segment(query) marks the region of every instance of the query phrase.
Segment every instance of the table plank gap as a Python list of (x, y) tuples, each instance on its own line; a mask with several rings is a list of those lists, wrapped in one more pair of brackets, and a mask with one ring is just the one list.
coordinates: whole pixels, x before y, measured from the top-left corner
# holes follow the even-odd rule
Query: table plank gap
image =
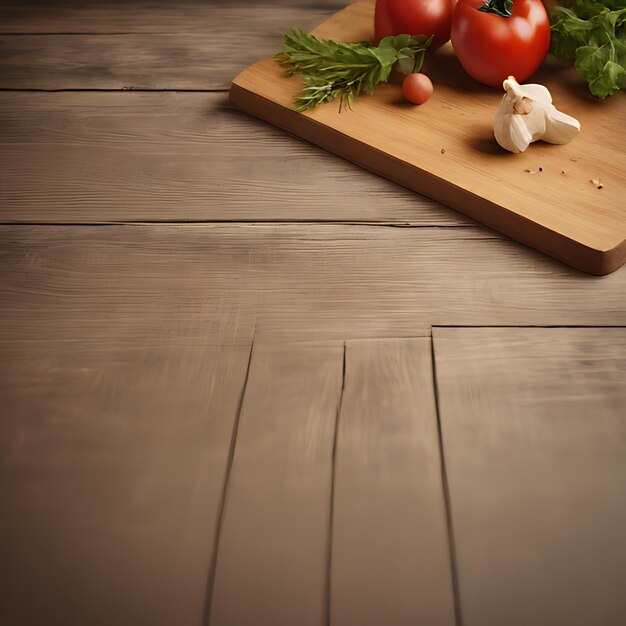
[(243, 405), (222, 527), (209, 624), (216, 626), (251, 624), (262, 626), (322, 625), (326, 623), (327, 552), (330, 512), (332, 472), (332, 454), (337, 407), (341, 396), (343, 347), (262, 346), (257, 344), (253, 353), (249, 381)]
[(622, 329), (565, 328), (559, 329), (434, 329), (442, 430), (456, 548), (463, 626), (536, 625), (607, 626), (621, 622), (626, 612), (623, 590), (626, 577), (626, 551), (622, 540), (626, 519), (626, 413), (626, 332)]
[(253, 335), (248, 355), (248, 359), (244, 379), (233, 425), (224, 477), (222, 494), (216, 519), (217, 519), (214, 535), (212, 558), (209, 565), (209, 571), (207, 579), (205, 605), (202, 623), (208, 624), (210, 614), (217, 562), (216, 556), (218, 551), (224, 514), (225, 505), (233, 462), (235, 449), (237, 441), (242, 407), (248, 383), (254, 345), (254, 335)]
[(155, 345), (139, 335), (131, 339), (110, 335), (106, 344), (77, 331), (74, 343), (47, 339), (33, 343), (17, 338), (3, 342), (0, 352), (0, 396), (5, 410), (0, 424), (2, 468), (0, 478), (0, 546), (2, 601), (0, 605), (0, 621), (4, 624), (82, 624), (133, 626), (138, 624), (198, 626), (204, 613), (207, 575), (214, 560), (214, 542), (232, 432), (249, 353), (247, 346), (215, 347), (199, 341), (192, 346)]
[(447, 527), (440, 461), (430, 344), (428, 337), (414, 340), (348, 342), (346, 357), (346, 384), (338, 428), (331, 582), (331, 626), (370, 625), (389, 623), (399, 626), (419, 623), (452, 626), (455, 622)]

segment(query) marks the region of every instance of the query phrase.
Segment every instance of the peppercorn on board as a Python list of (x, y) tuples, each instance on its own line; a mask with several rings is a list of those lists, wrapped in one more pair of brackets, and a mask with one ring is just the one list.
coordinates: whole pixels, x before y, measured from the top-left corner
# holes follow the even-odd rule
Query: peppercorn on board
[[(352, 109), (339, 111), (339, 102), (332, 102), (300, 114), (293, 109), (293, 98), (301, 90), (301, 80), (297, 75), (287, 79), (272, 58), (267, 58), (246, 69), (234, 79), (230, 94), (233, 105), (406, 187), (433, 198), (521, 242), (588, 273), (602, 275), (615, 271), (626, 261), (626, 155), (622, 134), (626, 123), (626, 99), (621, 92), (600, 103), (588, 94), (586, 84), (572, 69), (549, 57), (529, 82), (544, 84), (551, 91), (556, 108), (580, 120), (582, 132), (568, 145), (533, 144), (522, 154), (507, 153), (494, 142), (492, 123), (504, 92), (482, 86), (465, 74), (449, 44), (428, 56), (422, 70), (432, 78), (435, 88), (432, 98), (420, 107), (403, 101), (400, 84), (381, 84), (372, 96), (356, 97)], [(340, 11), (313, 31), (316, 36), (347, 42), (372, 40), (374, 0), (362, 0)]]

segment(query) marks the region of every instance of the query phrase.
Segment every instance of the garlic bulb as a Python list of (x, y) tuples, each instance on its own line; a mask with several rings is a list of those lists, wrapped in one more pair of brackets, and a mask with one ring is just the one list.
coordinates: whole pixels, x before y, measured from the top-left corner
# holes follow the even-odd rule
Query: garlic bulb
[(553, 106), (551, 94), (546, 87), (538, 84), (519, 85), (514, 77), (510, 76), (503, 83), (505, 94), (494, 121), (494, 136), (499, 145), (510, 152), (519, 153), (525, 151), (530, 143), (540, 140), (555, 144), (565, 144), (572, 140), (580, 131), (580, 123), (575, 119), (559, 111)]

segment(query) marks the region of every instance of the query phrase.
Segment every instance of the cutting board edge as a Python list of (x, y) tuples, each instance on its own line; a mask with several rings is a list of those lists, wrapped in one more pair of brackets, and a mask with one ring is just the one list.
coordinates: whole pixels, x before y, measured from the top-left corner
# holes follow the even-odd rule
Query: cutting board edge
[[(444, 204), (501, 233), (518, 242), (540, 251), (586, 273), (600, 276), (610, 274), (626, 263), (626, 239), (609, 249), (601, 250), (571, 238), (481, 197), (450, 182), (418, 168), (378, 149), (247, 89), (242, 85), (249, 68), (239, 74), (233, 81), (230, 91), (230, 103), (237, 108), (347, 160), (369, 171)], [(359, 150), (353, 150), (354, 144), (358, 144)]]

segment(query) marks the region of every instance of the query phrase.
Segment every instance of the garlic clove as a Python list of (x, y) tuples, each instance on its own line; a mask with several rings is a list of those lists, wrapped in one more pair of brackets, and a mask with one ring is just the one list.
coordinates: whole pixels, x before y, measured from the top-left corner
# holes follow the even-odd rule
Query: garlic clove
[(549, 91), (545, 86), (538, 84), (527, 84), (519, 86), (522, 88), (525, 97), (529, 98), (534, 101), (544, 104), (552, 105), (552, 97)]
[(542, 140), (554, 144), (564, 144), (568, 143), (580, 133), (580, 123), (574, 118), (557, 110), (553, 106), (553, 110), (549, 116), (546, 116), (547, 123), (545, 132), (542, 137)]
[(508, 112), (496, 117), (494, 124), (494, 133), (496, 140), (501, 147), (511, 152), (518, 153), (525, 151), (531, 143), (541, 138), (545, 132), (546, 128), (545, 116), (541, 108), (535, 106), (528, 114), (517, 114), (510, 102), (503, 105), (504, 110)]
[(551, 95), (548, 89), (542, 85), (535, 84), (527, 85), (519, 85), (514, 77), (510, 77), (503, 82), (505, 93), (494, 121), (494, 135), (499, 145), (510, 152), (518, 153), (525, 151), (530, 143), (541, 140), (557, 144), (567, 143), (577, 135), (580, 130), (580, 124), (572, 117), (562, 113), (553, 106)]
[(509, 151), (515, 153), (523, 152), (529, 145), (532, 141), (532, 136), (524, 122), (520, 120), (518, 115), (510, 115), (507, 119), (503, 120), (503, 123), (494, 129), (497, 142), (504, 148)]

